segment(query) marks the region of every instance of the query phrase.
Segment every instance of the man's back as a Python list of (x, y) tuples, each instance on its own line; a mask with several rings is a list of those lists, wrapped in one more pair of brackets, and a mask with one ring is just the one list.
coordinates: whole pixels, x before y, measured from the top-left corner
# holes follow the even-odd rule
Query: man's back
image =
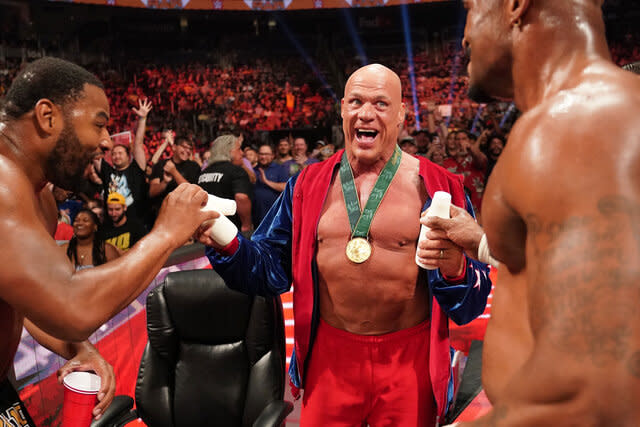
[[(247, 174), (240, 166), (235, 165), (228, 161), (222, 161), (220, 162), (214, 162), (202, 171), (197, 182), (205, 191), (216, 196), (229, 199), (235, 199), (236, 194), (241, 193), (251, 197), (252, 193), (252, 187)], [(237, 214), (230, 217), (231, 221), (239, 227), (241, 223), (239, 215)]]
[[(485, 227), (492, 253), (503, 263), (486, 338), (483, 378), (488, 395), (495, 402), (502, 402), (524, 387), (519, 381), (526, 382), (530, 389), (545, 388), (544, 401), (568, 399), (585, 413), (594, 413), (593, 402), (603, 401), (595, 411), (620, 425), (634, 425), (640, 417), (635, 404), (640, 387), (640, 320), (635, 304), (639, 297), (640, 231), (638, 227), (640, 207), (640, 157), (640, 79), (605, 61), (595, 61), (588, 65), (571, 86), (556, 93), (525, 113), (514, 128), (509, 141), (489, 181), (484, 206)], [(584, 381), (580, 396), (566, 396), (574, 391), (575, 381)], [(627, 401), (608, 388), (613, 384), (632, 398)], [(592, 393), (605, 393), (600, 398)]]

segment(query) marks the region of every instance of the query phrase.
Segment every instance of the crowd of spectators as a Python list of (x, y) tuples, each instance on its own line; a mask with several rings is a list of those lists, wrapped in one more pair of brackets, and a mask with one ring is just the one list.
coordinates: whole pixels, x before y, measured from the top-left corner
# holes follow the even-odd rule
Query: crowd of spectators
[(234, 67), (224, 67), (194, 63), (175, 66), (163, 65), (148, 66), (137, 69), (127, 81), (114, 72), (97, 72), (105, 83), (111, 103), (114, 131), (130, 129), (135, 118), (130, 109), (141, 99), (149, 98), (155, 107), (154, 115), (150, 119), (146, 145), (152, 153), (162, 142), (162, 131), (171, 129), (194, 140), (197, 151), (203, 151), (206, 144), (221, 132), (228, 130), (250, 134), (256, 131), (320, 127), (329, 127), (336, 119), (335, 99), (310, 79), (301, 78), (301, 62), (286, 59), (281, 62), (257, 60), (253, 64)]
[[(256, 59), (251, 63), (223, 66), (199, 63), (138, 65), (124, 73), (95, 66), (93, 70), (103, 81), (111, 106), (111, 134), (130, 130), (131, 138), (118, 141), (113, 150), (87, 170), (87, 191), (78, 197), (101, 217), (107, 230), (126, 224), (127, 218), (138, 240), (142, 229), (152, 227), (154, 213), (168, 190), (185, 181), (221, 189), (223, 196), (236, 198), (243, 211), (233, 220), (241, 231), (248, 232), (255, 228), (284, 186), (287, 179), (309, 164), (324, 160), (341, 147), (342, 140), (306, 140), (299, 131), (310, 128), (332, 128), (340, 125), (339, 105), (333, 91), (322, 86), (299, 58)], [(467, 99), (468, 81), (463, 53), (453, 43), (435, 51), (416, 54), (412, 70), (403, 55), (373, 57), (368, 60), (389, 65), (401, 78), (407, 114), (399, 142), (401, 148), (410, 154), (423, 156), (455, 173), (464, 175), (466, 189), (479, 216), (485, 184), (504, 146), (518, 113), (513, 105), (507, 102), (479, 105)], [(639, 38), (630, 34), (625, 40), (611, 45), (612, 58), (620, 65), (640, 60)], [(0, 97), (21, 67), (19, 60), (0, 63)], [(345, 77), (362, 65), (357, 58), (334, 58), (343, 68)], [(74, 221), (66, 200), (60, 202), (61, 211), (60, 222), (72, 225)], [(105, 215), (109, 208), (108, 197), (113, 192), (122, 193), (125, 211), (119, 202), (110, 208), (115, 214)], [(289, 131), (267, 142), (256, 137), (257, 132), (283, 131)], [(226, 151), (211, 146), (214, 138), (226, 134)], [(110, 238), (120, 251), (128, 249), (117, 243), (118, 233)], [(221, 179), (226, 172), (229, 181)]]

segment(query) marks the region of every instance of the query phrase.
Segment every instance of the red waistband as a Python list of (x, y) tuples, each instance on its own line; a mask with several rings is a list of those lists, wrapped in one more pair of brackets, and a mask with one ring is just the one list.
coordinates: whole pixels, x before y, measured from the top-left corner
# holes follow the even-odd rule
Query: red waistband
[(336, 328), (328, 324), (322, 319), (319, 320), (318, 333), (322, 332), (333, 338), (342, 339), (353, 342), (364, 343), (384, 343), (407, 338), (416, 335), (424, 333), (428, 333), (430, 325), (430, 320), (428, 319), (415, 326), (408, 328), (380, 335), (365, 335), (353, 333), (348, 331)]

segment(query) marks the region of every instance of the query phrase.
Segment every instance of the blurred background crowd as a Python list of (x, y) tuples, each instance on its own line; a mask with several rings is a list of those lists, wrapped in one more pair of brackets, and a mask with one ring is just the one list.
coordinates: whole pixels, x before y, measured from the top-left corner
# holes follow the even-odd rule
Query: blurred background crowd
[[(343, 146), (340, 100), (348, 75), (363, 64), (379, 62), (396, 71), (401, 78), (407, 115), (398, 143), (405, 152), (424, 157), (465, 177), (465, 185), (481, 221), (482, 198), (488, 176), (506, 143), (512, 125), (519, 113), (509, 101), (480, 105), (467, 99), (466, 57), (461, 45), (464, 12), (459, 1), (439, 1), (390, 7), (369, 7), (304, 11), (192, 11), (162, 8), (151, 10), (32, 0), (23, 2), (0, 0), (0, 97), (24, 63), (42, 56), (58, 56), (78, 62), (97, 74), (104, 83), (111, 106), (110, 132), (116, 146), (87, 169), (85, 190), (77, 195), (57, 189), (60, 214), (58, 240), (70, 240), (79, 209), (87, 208), (97, 214), (103, 238), (124, 252), (153, 225), (154, 213), (165, 194), (182, 181), (195, 182), (217, 195), (236, 199), (239, 209), (234, 221), (246, 234), (254, 230), (289, 178), (310, 163), (324, 160)], [(607, 0), (604, 6), (611, 56), (620, 65), (640, 60), (640, 3), (635, 0)], [(122, 236), (125, 229), (131, 238), (125, 243)]]

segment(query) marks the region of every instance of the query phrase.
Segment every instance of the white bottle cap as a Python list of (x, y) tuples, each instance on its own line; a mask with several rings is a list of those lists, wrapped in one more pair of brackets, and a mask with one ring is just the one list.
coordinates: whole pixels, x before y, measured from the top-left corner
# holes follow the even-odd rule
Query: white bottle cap
[(447, 219), (450, 218), (450, 212), (451, 196), (449, 193), (442, 191), (438, 191), (434, 194), (427, 216), (434, 216)]
[(214, 210), (226, 216), (230, 216), (235, 215), (237, 207), (235, 200), (222, 198), (209, 194), (206, 206), (202, 208), (203, 211), (207, 211)]

